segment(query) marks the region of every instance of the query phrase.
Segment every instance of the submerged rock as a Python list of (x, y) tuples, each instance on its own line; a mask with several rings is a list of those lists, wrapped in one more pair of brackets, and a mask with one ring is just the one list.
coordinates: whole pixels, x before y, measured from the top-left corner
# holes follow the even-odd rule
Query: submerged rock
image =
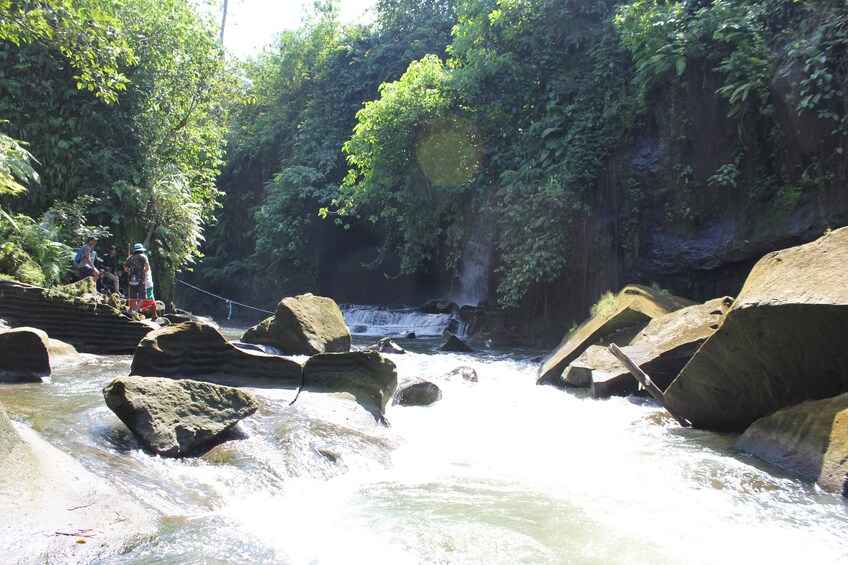
[(299, 386), (301, 378), (301, 365), (295, 361), (274, 355), (240, 349), (226, 340), (215, 327), (196, 322), (184, 322), (163, 327), (151, 333), (137, 345), (131, 365), (131, 374), (179, 378), (190, 378), (227, 384), (241, 384), (248, 385), (264, 380), (280, 386)]
[(697, 427), (723, 431), (742, 431), (754, 421), (779, 409), (805, 400), (828, 398), (848, 391), (848, 232), (848, 228), (841, 228), (812, 243), (768, 254), (755, 265), (733, 306), (728, 312), (720, 328), (708, 339), (665, 392), (668, 408)]
[(558, 347), (553, 350), (543, 361), (539, 371), (538, 384), (552, 384), (556, 386), (568, 386), (562, 379), (563, 372), (567, 366), (579, 357), (589, 346), (613, 343), (620, 346), (625, 345), (653, 319), (694, 304), (691, 300), (665, 294), (651, 288), (638, 285), (628, 285), (617, 294), (611, 311), (597, 315), (587, 320), (572, 332), (566, 335)]
[(107, 405), (133, 433), (146, 448), (155, 453), (172, 457), (177, 457), (196, 452), (210, 445), (242, 419), (254, 413), (258, 407), (256, 399), (251, 393), (235, 388), (205, 382), (152, 377), (134, 376), (115, 379), (102, 390)]
[(0, 330), (0, 381), (27, 381), (38, 382), (44, 377), (50, 376), (54, 366), (71, 364), (80, 362), (80, 356), (72, 346), (59, 340), (51, 339), (44, 331), (34, 328), (24, 327), (20, 328)]
[(470, 382), (478, 382), (478, 376), (476, 371), (473, 367), (467, 366), (461, 366), (454, 369), (445, 375), (446, 378), (462, 378), (462, 380)]
[(753, 423), (735, 442), (734, 447), (798, 474), (803, 478), (814, 482), (827, 491), (848, 496), (848, 393), (833, 398), (806, 402), (782, 409)]
[(328, 352), (350, 352), (351, 336), (338, 305), (330, 298), (315, 296), (310, 293), (293, 297), (284, 298), (278, 305), (274, 315), (249, 329), (242, 338), (244, 342), (269, 345), (287, 354), (294, 355), (311, 355)]
[(346, 392), (352, 393), (360, 404), (370, 411), (379, 419), (383, 417), (387, 403), (396, 391), (398, 383), (396, 365), (376, 351), (357, 351), (356, 352), (328, 353), (314, 355), (307, 360), (303, 368), (303, 386), (307, 389)]
[(405, 350), (392, 340), (389, 338), (382, 338), (377, 343), (367, 346), (364, 350), (373, 351), (377, 351), (382, 353), (405, 354)]
[(420, 380), (409, 384), (398, 390), (393, 399), (392, 403), (397, 405), (406, 406), (427, 406), (434, 403), (442, 398), (442, 393), (439, 387), (432, 382)]
[(444, 342), (439, 346), (439, 350), (449, 352), (470, 352), (475, 351), (463, 341), (451, 332), (446, 332)]

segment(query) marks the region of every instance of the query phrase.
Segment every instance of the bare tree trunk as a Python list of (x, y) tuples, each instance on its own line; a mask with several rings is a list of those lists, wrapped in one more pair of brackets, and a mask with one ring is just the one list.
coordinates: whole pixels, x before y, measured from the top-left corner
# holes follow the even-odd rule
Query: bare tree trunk
[(223, 46), (224, 39), (224, 35), (226, 23), (228, 7), (228, 0), (223, 0), (223, 10), (221, 27), (220, 32), (220, 42)]

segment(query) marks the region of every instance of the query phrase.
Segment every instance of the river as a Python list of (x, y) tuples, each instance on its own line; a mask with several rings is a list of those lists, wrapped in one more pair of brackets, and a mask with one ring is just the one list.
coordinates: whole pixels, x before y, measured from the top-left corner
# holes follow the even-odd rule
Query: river
[[(83, 463), (85, 467), (155, 511), (157, 533), (104, 563), (273, 563), (296, 564), (531, 563), (835, 563), (848, 561), (848, 502), (731, 448), (736, 436), (681, 428), (653, 403), (641, 398), (596, 400), (535, 383), (538, 352), (514, 350), (452, 354), (436, 352), (437, 339), (397, 340), (409, 352), (392, 356), (401, 378), (425, 376), (442, 387), (443, 399), (430, 407), (389, 406), (386, 416), (392, 426), (349, 426), (298, 405), (288, 406), (288, 396), (272, 389), (254, 389), (261, 410), (240, 424), (240, 436), (198, 458), (168, 459), (147, 454), (105, 405), (100, 389), (112, 379), (129, 373), (130, 356), (89, 357), (83, 366), (56, 370), (49, 383), (0, 385), (0, 397), (10, 415)], [(476, 368), (478, 383), (443, 377), (463, 364)], [(242, 330), (229, 328), (224, 335), (236, 339)], [(358, 344), (375, 341), (358, 335)]]

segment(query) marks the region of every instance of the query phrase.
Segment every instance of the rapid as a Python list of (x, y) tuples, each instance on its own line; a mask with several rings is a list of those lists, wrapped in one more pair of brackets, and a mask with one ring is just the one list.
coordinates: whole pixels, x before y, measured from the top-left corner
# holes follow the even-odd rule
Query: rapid
[[(9, 414), (82, 463), (89, 470), (155, 511), (157, 534), (142, 539), (103, 563), (351, 563), (388, 564), (447, 563), (835, 563), (848, 561), (848, 502), (733, 449), (734, 435), (684, 429), (653, 403), (638, 397), (598, 400), (535, 383), (539, 351), (488, 350), (465, 354), (439, 352), (437, 338), (397, 339), (408, 353), (389, 356), (398, 366), (399, 380), (422, 377), (439, 385), (444, 398), (429, 407), (387, 407), (388, 428), (297, 404), (289, 406), (291, 391), (255, 388), (261, 409), (241, 423), (233, 438), (197, 458), (169, 459), (147, 454), (104, 403), (101, 390), (112, 379), (129, 373), (130, 356), (89, 356), (82, 366), (57, 369), (48, 383), (0, 385), (0, 395)], [(460, 365), (474, 367), (478, 383), (445, 376)], [(241, 329), (231, 328), (224, 332), (229, 339), (238, 339)], [(375, 341), (370, 336), (355, 336), (359, 346)]]

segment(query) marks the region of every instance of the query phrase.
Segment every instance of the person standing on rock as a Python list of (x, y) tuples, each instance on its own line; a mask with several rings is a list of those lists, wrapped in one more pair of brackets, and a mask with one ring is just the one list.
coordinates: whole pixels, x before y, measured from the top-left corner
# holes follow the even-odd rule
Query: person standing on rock
[(78, 270), (79, 279), (83, 279), (90, 276), (99, 277), (100, 272), (93, 263), (93, 249), (96, 243), (96, 237), (91, 235), (87, 237), (86, 242), (78, 252), (76, 258), (76, 266)]
[(150, 269), (148, 258), (144, 254), (146, 250), (141, 243), (134, 244), (133, 252), (127, 259), (125, 265), (125, 270), (128, 274), (129, 282), (129, 305), (131, 313), (136, 314), (139, 312), (146, 297), (146, 289), (145, 280), (146, 274)]

